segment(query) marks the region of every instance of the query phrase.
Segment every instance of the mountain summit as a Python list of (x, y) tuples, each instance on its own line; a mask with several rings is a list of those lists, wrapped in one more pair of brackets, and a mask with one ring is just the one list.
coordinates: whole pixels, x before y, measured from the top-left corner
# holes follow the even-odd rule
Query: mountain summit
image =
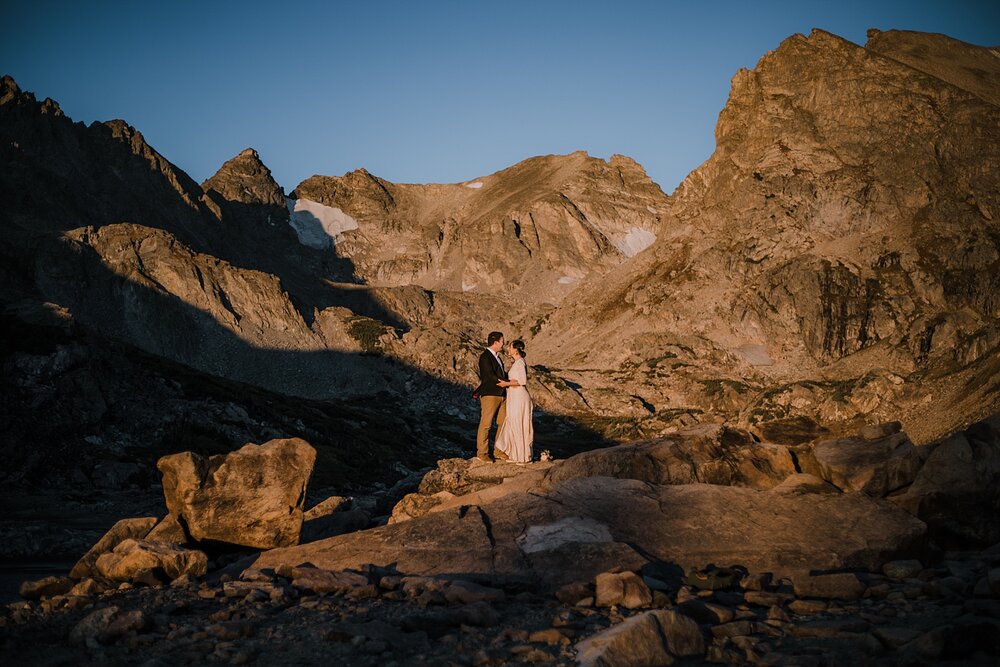
[(201, 184), (202, 189), (211, 197), (219, 196), (223, 201), (257, 205), (285, 207), (284, 191), (273, 178), (270, 170), (262, 161), (257, 151), (252, 148), (247, 148), (231, 159), (225, 162), (213, 176)]
[(396, 286), (416, 283), (428, 289), (500, 294), (528, 303), (557, 303), (583, 279), (591, 275), (601, 275), (650, 245), (660, 230), (661, 218), (670, 207), (669, 199), (633, 159), (617, 155), (606, 161), (580, 153), (534, 157), (494, 174), (456, 184), (434, 185), (393, 184), (362, 169), (340, 177), (314, 176), (295, 187), (292, 198), (313, 201), (351, 216), (351, 229), (336, 241), (338, 252), (352, 260), (360, 277), (372, 284)]

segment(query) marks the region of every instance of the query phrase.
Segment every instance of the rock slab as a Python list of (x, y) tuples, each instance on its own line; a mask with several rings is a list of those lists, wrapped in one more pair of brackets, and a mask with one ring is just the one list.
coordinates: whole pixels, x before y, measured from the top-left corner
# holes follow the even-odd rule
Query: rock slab
[[(789, 495), (739, 487), (702, 484), (652, 485), (635, 480), (596, 476), (554, 483), (544, 482), (529, 490), (520, 490), (479, 505), (463, 505), (402, 522), (294, 547), (263, 552), (253, 567), (259, 568), (310, 563), (317, 567), (334, 570), (355, 569), (367, 564), (396, 567), (399, 572), (418, 575), (475, 574), (541, 582), (554, 587), (595, 576), (619, 567), (637, 570), (650, 557), (685, 568), (702, 567), (707, 563), (740, 564), (754, 571), (787, 575), (807, 570), (878, 569), (887, 561), (907, 557), (923, 543), (927, 526), (891, 503), (862, 494), (823, 494)], [(581, 541), (581, 530), (548, 530), (568, 525), (587, 526), (586, 541)], [(523, 537), (536, 533), (548, 535), (544, 541), (526, 543)]]

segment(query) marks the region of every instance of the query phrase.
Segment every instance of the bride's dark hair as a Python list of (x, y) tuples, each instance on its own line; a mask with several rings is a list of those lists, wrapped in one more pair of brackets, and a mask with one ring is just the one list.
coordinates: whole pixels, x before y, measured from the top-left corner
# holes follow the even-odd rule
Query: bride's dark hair
[(525, 358), (525, 346), (523, 340), (514, 340), (511, 344), (514, 349), (518, 352), (521, 358)]

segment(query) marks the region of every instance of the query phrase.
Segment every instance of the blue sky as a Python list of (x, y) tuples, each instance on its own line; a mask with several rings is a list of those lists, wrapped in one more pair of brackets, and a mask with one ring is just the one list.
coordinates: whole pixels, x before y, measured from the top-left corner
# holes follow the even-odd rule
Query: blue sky
[(87, 122), (121, 117), (139, 129), (154, 147), (200, 182), (210, 176), (224, 161), (248, 146), (256, 148), (287, 192), (311, 174), (337, 175), (362, 167), (393, 182), (457, 182), (488, 174), (534, 155), (585, 150), (604, 159), (617, 152), (636, 158), (668, 194), (714, 150), (713, 130), (736, 69), (750, 66), (789, 35), (819, 27), (863, 45), (868, 27), (941, 32), (975, 44), (1000, 45), (1000, 1), (695, 2), (545, 2), (242, 2), (59, 2), (6, 0), (0, 8), (0, 68), (39, 97), (54, 97), (70, 117)]

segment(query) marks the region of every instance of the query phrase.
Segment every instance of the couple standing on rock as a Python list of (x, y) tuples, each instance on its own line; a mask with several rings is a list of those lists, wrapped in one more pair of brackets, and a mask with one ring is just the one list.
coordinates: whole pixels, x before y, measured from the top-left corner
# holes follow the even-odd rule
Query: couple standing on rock
[[(484, 461), (510, 461), (518, 463), (530, 462), (532, 458), (533, 434), (532, 418), (533, 406), (526, 387), (527, 381), (524, 346), (523, 341), (517, 339), (507, 345), (503, 333), (494, 331), (488, 335), (487, 346), (479, 358), (479, 373), (480, 383), (473, 395), (479, 398), (481, 407), (481, 417), (477, 435), (477, 457)], [(489, 433), (495, 419), (497, 426), (493, 457), (489, 454)], [(506, 347), (506, 354), (514, 359), (512, 366), (507, 371), (498, 353)]]

